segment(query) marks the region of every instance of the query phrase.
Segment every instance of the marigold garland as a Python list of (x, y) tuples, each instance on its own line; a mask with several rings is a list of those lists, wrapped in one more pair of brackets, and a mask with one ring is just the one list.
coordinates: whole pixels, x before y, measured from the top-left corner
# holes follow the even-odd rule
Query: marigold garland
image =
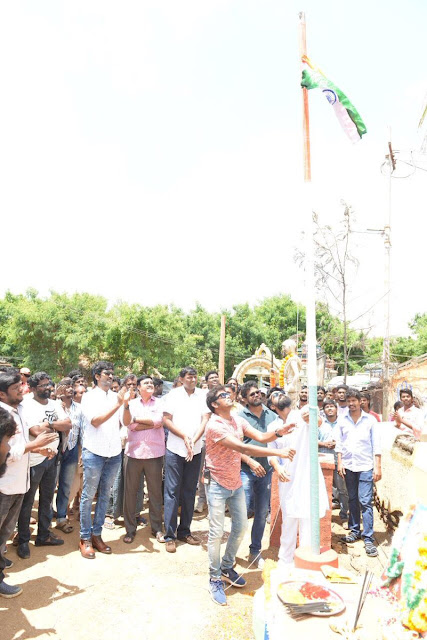
[(287, 362), (293, 357), (295, 357), (296, 353), (289, 353), (283, 360), (280, 368), (279, 375), (279, 386), (284, 389), (285, 383), (284, 373), (286, 366)]
[(420, 542), (416, 561), (408, 566), (400, 559), (400, 552), (408, 533), (412, 516), (414, 515), (415, 506), (413, 505), (396, 532), (393, 541), (393, 547), (388, 566), (385, 572), (386, 579), (382, 586), (388, 586), (392, 580), (402, 575), (402, 601), (403, 612), (402, 621), (403, 625), (412, 630), (419, 632), (427, 632), (427, 535), (423, 535)]

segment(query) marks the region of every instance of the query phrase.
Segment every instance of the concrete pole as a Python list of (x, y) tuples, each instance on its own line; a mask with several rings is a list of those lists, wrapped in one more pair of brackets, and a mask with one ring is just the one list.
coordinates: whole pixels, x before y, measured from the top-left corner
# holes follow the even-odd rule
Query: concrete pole
[(389, 167), (388, 192), (388, 203), (384, 233), (385, 263), (384, 285), (385, 289), (384, 310), (384, 328), (383, 351), (382, 366), (383, 388), (383, 412), (382, 410), (383, 421), (388, 421), (390, 413), (390, 379), (389, 375), (390, 363), (390, 311), (391, 281), (390, 276), (391, 254), (391, 224), (392, 202), (392, 175), (395, 168), (395, 162), (391, 142), (391, 130), (390, 133), (390, 140), (388, 144), (389, 150), (389, 155), (387, 156)]

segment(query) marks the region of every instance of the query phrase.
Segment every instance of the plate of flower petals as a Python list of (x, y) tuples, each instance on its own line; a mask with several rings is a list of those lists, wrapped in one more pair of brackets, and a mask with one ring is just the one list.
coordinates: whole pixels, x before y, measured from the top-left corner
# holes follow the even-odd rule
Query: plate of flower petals
[[(305, 581), (286, 581), (278, 584), (277, 594), (279, 598), (286, 607), (291, 606), (294, 610), (297, 605), (301, 605), (301, 611), (310, 611), (310, 615), (325, 617), (335, 615), (341, 613), (345, 608), (345, 604), (341, 596), (327, 586)], [(320, 606), (318, 611), (306, 607), (309, 605), (317, 603), (326, 603), (324, 609), (329, 609), (328, 611), (322, 610)]]

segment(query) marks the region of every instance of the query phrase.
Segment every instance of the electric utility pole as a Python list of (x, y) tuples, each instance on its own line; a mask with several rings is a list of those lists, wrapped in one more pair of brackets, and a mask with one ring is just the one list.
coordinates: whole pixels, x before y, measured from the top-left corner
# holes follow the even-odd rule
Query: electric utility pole
[(384, 328), (383, 351), (382, 365), (383, 379), (383, 420), (388, 421), (390, 413), (390, 379), (389, 375), (390, 369), (390, 293), (391, 284), (390, 273), (391, 251), (391, 239), (392, 185), (392, 175), (396, 167), (396, 164), (391, 142), (391, 129), (388, 144), (389, 152), (386, 156), (386, 161), (389, 167), (388, 194), (388, 205), (384, 230), (385, 266), (385, 292), (384, 315)]

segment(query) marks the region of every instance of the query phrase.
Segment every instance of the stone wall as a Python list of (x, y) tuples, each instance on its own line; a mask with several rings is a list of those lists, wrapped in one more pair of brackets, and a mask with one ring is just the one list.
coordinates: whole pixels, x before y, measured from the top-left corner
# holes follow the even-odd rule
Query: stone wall
[(418, 500), (427, 505), (427, 441), (413, 442), (413, 453), (410, 452), (411, 447), (405, 446), (398, 437), (401, 433), (392, 422), (385, 422), (381, 424), (382, 448), (382, 469), (383, 475), (382, 479), (377, 485), (377, 493), (380, 499), (391, 511), (398, 510), (405, 512), (409, 506)]

